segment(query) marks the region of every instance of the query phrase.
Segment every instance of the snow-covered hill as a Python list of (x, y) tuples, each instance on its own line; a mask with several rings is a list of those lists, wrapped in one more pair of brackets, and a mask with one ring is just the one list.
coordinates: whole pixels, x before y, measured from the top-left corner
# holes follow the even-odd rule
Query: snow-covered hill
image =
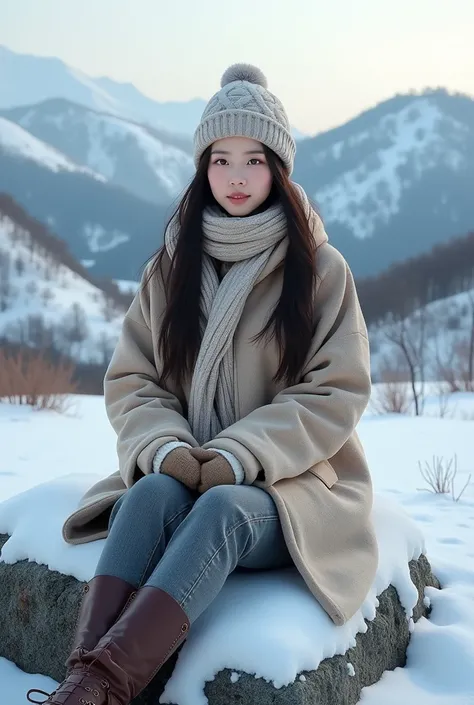
[(87, 174), (95, 179), (105, 182), (106, 178), (91, 169), (82, 167), (75, 163), (55, 148), (38, 139), (25, 129), (0, 115), (0, 151), (15, 157), (32, 161), (54, 172), (65, 171)]
[(447, 383), (446, 389), (450, 389), (450, 383), (458, 386), (459, 390), (474, 390), (474, 288), (430, 303), (417, 309), (403, 320), (391, 321), (389, 316), (385, 322), (369, 326), (369, 335), (371, 347), (372, 376), (375, 381), (394, 381), (410, 378), (409, 360), (413, 364), (415, 380), (419, 383), (423, 380)]
[(301, 143), (296, 157), (294, 177), (317, 203), (332, 241), (345, 254), (357, 276), (374, 275), (392, 264), (430, 249), (435, 244), (470, 231), (474, 225), (474, 200), (471, 193), (474, 180), (474, 100), (464, 95), (449, 95), (444, 89), (415, 95), (398, 96), (377, 106), (342, 126)]
[(102, 364), (107, 364), (116, 342), (122, 323), (125, 307), (99, 287), (64, 263), (64, 248), (55, 249), (54, 237), (51, 242), (37, 233), (13, 213), (11, 208), (0, 201), (0, 336), (11, 341), (33, 346), (40, 345), (53, 346), (58, 350), (78, 361)]
[[(454, 172), (460, 172), (468, 167), (469, 154), (465, 152), (466, 140), (471, 136), (468, 126), (443, 112), (437, 104), (427, 97), (418, 99), (401, 110), (384, 116), (374, 130), (361, 132), (350, 137), (347, 144), (351, 147), (373, 141), (387, 141), (385, 145), (379, 144), (376, 154), (367, 155), (353, 168), (346, 171), (336, 180), (319, 189), (315, 195), (328, 223), (340, 222), (353, 230), (355, 237), (364, 238), (376, 235), (378, 227), (389, 222), (392, 217), (399, 212), (403, 191), (409, 189), (426, 171), (444, 166)], [(329, 151), (335, 159), (340, 159), (346, 144), (341, 140), (332, 144)], [(315, 166), (326, 159), (327, 151), (316, 154)], [(372, 209), (364, 207), (369, 203), (373, 204)], [(441, 208), (446, 201), (437, 205)]]
[(99, 173), (110, 182), (127, 189), (140, 198), (168, 205), (173, 198), (182, 191), (194, 172), (191, 141), (111, 115), (100, 113), (62, 99), (54, 99), (37, 105), (14, 109), (2, 113), (8, 118), (57, 149), (74, 161)]
[[(36, 138), (20, 126), (0, 117), (0, 191), (9, 194), (33, 216), (42, 222), (66, 242), (77, 259), (87, 265), (94, 274), (113, 278), (136, 279), (143, 264), (160, 244), (163, 228), (169, 209), (158, 201), (146, 201), (87, 167), (81, 166), (62, 153)], [(158, 188), (156, 180), (153, 185)]]

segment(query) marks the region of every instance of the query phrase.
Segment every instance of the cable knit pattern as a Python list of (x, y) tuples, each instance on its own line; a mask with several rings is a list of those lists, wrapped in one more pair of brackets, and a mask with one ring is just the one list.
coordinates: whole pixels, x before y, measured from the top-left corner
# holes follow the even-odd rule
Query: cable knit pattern
[(296, 149), (296, 145), (291, 133), (290, 124), (283, 105), (279, 99), (266, 88), (266, 79), (259, 68), (244, 64), (238, 64), (226, 69), (221, 82), (228, 81), (208, 102), (194, 136), (194, 158), (197, 166), (204, 150), (216, 140), (233, 136), (245, 136), (263, 143), (280, 156), (288, 171), (291, 175)]
[[(233, 338), (247, 298), (275, 249), (284, 240), (288, 242), (286, 220), (281, 204), (277, 204), (260, 213), (242, 218), (225, 216), (216, 207), (207, 207), (203, 213), (203, 258), (201, 282), (201, 345), (194, 368), (188, 405), (188, 420), (194, 436), (200, 445), (212, 440), (219, 433), (237, 420), (234, 405), (234, 375)], [(321, 220), (312, 208), (302, 187), (292, 182), (301, 200), (309, 223), (315, 237), (323, 228)], [(165, 245), (171, 260), (174, 254), (179, 233), (178, 216), (174, 217), (165, 233)], [(220, 283), (212, 258), (233, 264)], [(282, 247), (280, 254), (283, 261), (287, 249)]]
[(156, 453), (153, 459), (153, 470), (155, 474), (160, 472), (162, 463), (168, 454), (173, 450), (179, 447), (191, 448), (191, 445), (185, 442), (179, 441), (171, 441), (161, 446)]

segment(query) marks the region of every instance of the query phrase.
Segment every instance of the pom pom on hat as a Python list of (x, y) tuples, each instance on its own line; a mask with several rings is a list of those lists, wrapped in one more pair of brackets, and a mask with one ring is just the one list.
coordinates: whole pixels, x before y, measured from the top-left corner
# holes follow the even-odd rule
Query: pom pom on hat
[(220, 84), (222, 88), (228, 84), (235, 81), (247, 81), (247, 82), (259, 85), (266, 89), (268, 87), (267, 80), (261, 69), (250, 64), (240, 63), (231, 66), (225, 71), (221, 79), (221, 83)]

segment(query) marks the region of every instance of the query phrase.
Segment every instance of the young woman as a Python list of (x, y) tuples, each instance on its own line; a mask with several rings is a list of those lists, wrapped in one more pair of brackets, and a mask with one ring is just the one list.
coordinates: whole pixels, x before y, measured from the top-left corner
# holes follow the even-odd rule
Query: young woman
[(64, 540), (76, 544), (108, 537), (94, 577), (86, 586), (64, 682), (44, 703), (67, 705), (129, 705), (186, 637), (191, 626), (219, 592), (234, 569), (267, 570), (295, 565), (315, 598), (337, 626), (357, 612), (371, 585), (377, 564), (377, 547), (370, 519), (372, 490), (364, 453), (354, 430), (370, 396), (370, 380), (367, 332), (349, 267), (339, 252), (329, 245), (321, 222), (301, 187), (290, 181), (296, 147), (282, 102), (267, 90), (265, 76), (253, 66), (235, 65), (226, 70), (219, 90), (206, 107), (194, 138), (196, 173), (165, 233), (165, 244), (145, 271), (141, 287), (124, 319), (122, 333), (105, 377), (105, 400), (109, 418), (118, 436), (119, 471), (92, 487), (63, 527)]

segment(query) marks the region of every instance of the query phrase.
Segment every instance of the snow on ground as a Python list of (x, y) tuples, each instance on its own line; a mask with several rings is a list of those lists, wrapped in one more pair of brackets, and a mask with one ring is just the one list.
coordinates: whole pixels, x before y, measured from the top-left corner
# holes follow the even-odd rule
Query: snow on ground
[[(408, 618), (417, 596), (407, 576), (407, 561), (425, 551), (444, 589), (427, 589), (426, 598), (434, 608), (429, 620), (421, 619), (414, 627), (405, 668), (386, 673), (380, 682), (364, 690), (360, 702), (368, 705), (474, 705), (474, 462), (472, 450), (474, 394), (453, 397), (451, 418), (375, 416), (368, 411), (358, 427), (369, 461), (375, 484), (374, 520), (382, 557), (374, 585), (359, 613), (343, 627), (334, 627), (293, 569), (252, 576), (232, 575), (220, 595), (194, 626), (160, 702), (182, 705), (204, 705), (203, 684), (226, 665), (234, 671), (231, 680), (237, 679), (239, 671), (253, 672), (280, 687), (293, 681), (302, 671), (314, 669), (323, 658), (347, 651), (358, 631), (364, 630), (364, 618), (373, 618), (377, 595), (391, 582), (397, 587)], [(13, 534), (2, 550), (3, 561), (34, 559), (86, 581), (91, 577), (103, 547), (104, 541), (74, 547), (64, 544), (59, 533), (62, 522), (81, 494), (97, 479), (116, 470), (114, 434), (107, 421), (102, 397), (76, 397), (70, 415), (64, 416), (0, 404), (0, 532)], [(456, 453), (458, 461), (456, 487), (459, 491), (472, 471), (473, 479), (458, 503), (446, 495), (434, 495), (421, 489), (425, 486), (418, 469), (418, 461), (430, 461), (434, 455), (448, 459)], [(53, 689), (55, 683), (47, 677), (22, 673), (16, 666), (0, 658), (0, 682), (8, 705), (23, 705), (27, 688)], [(273, 598), (262, 604), (261, 593), (270, 586)], [(48, 501), (48, 517), (42, 510)]]

